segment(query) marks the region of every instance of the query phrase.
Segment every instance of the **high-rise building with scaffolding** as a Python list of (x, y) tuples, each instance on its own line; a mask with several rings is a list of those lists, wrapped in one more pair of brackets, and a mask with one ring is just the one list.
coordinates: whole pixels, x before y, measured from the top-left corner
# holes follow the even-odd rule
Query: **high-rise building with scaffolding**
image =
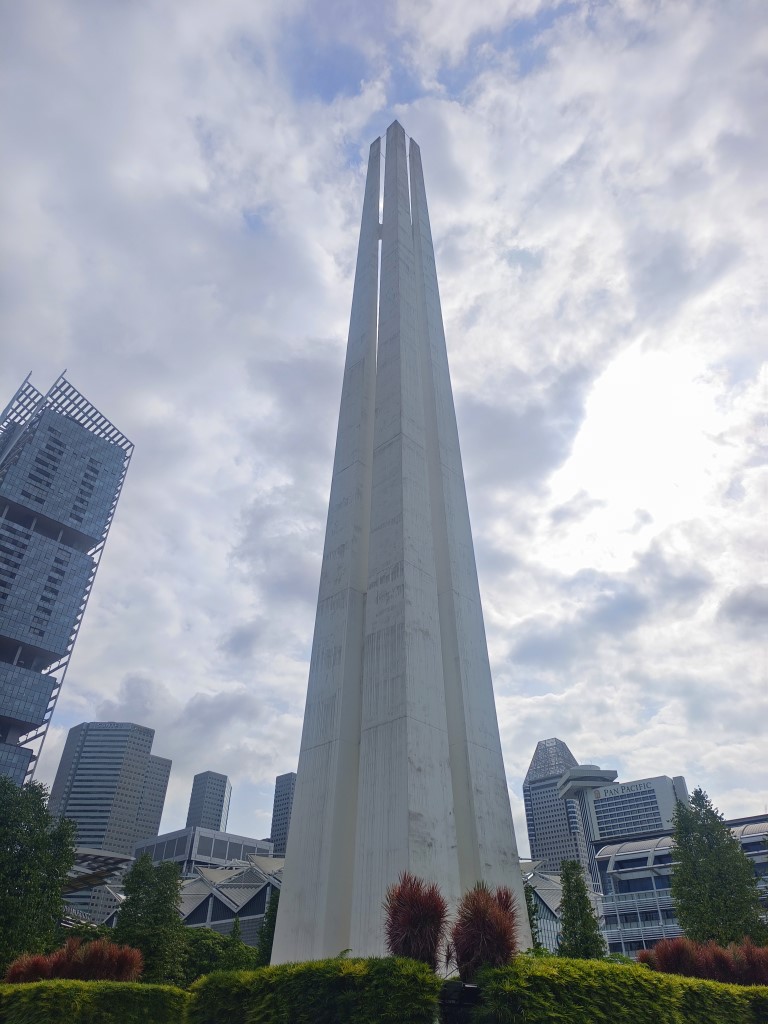
[(25, 380), (0, 417), (0, 772), (20, 784), (31, 779), (51, 719), (114, 513), (133, 449), (132, 443), (62, 375), (45, 395)]

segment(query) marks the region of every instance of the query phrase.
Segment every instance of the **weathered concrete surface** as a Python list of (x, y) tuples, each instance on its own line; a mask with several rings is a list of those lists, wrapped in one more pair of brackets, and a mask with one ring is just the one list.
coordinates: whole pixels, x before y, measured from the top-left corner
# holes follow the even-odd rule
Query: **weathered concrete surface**
[(530, 940), (491, 681), (419, 149), (411, 140), (409, 168), (404, 130), (396, 121), (387, 131), (380, 274), (378, 265), (379, 139), (371, 147), (304, 728), (272, 962), (332, 956), (349, 947), (356, 954), (384, 953), (382, 901), (387, 887), (405, 869), (438, 883), (451, 904), (478, 880), (514, 889), (521, 908), (520, 942), (528, 946)]

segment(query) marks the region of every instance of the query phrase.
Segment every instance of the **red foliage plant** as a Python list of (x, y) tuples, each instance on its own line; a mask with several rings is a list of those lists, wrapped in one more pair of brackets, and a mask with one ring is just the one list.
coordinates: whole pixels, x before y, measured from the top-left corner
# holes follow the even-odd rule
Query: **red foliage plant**
[(509, 963), (517, 952), (516, 925), (518, 911), (515, 897), (509, 889), (502, 887), (493, 892), (483, 883), (479, 883), (465, 894), (458, 904), (456, 920), (451, 931), (452, 952), (462, 981), (466, 983), (473, 982), (479, 969), (483, 967), (500, 967)]
[(699, 977), (698, 970), (697, 944), (682, 936), (670, 939), (663, 939), (656, 944), (653, 949), (656, 970), (664, 973), (677, 974), (692, 977)]
[(643, 949), (638, 951), (636, 957), (637, 962), (646, 966), (652, 970), (659, 970), (656, 960), (653, 948)]
[(444, 940), (447, 924), (447, 904), (436, 884), (427, 882), (404, 871), (396, 883), (388, 888), (384, 902), (385, 918), (385, 937), (388, 950), (392, 955), (407, 957), (426, 963), (436, 971), (439, 953)]
[(743, 984), (768, 985), (768, 946), (759, 947), (753, 944), (751, 940), (746, 939), (740, 944), (733, 944), (727, 948), (733, 956), (736, 982)]
[(661, 940), (653, 949), (640, 951), (637, 960), (656, 971), (721, 982), (747, 985), (768, 984), (768, 947), (757, 947), (748, 938), (739, 944), (734, 943), (725, 949), (712, 941), (705, 943), (696, 943), (684, 937)]
[(24, 954), (10, 965), (5, 976), (6, 983), (23, 983), (58, 978), (86, 980), (137, 981), (143, 970), (143, 958), (140, 950), (127, 946), (120, 946), (102, 938), (83, 944), (81, 939), (75, 938), (67, 941), (65, 946), (47, 955), (34, 955)]
[(731, 952), (718, 945), (713, 940), (702, 944), (697, 944), (696, 952), (697, 968), (697, 976), (701, 978), (724, 983), (732, 983), (737, 981), (737, 974), (734, 958)]
[(5, 983), (14, 983), (30, 981), (47, 980), (50, 976), (50, 968), (49, 957), (43, 954), (22, 954), (8, 966), (4, 979)]

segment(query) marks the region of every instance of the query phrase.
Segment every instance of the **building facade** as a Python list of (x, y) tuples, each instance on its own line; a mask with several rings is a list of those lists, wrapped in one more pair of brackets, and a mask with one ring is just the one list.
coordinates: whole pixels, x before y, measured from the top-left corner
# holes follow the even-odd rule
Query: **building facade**
[[(558, 784), (565, 773), (578, 768), (578, 763), (566, 744), (555, 736), (538, 742), (523, 783), (523, 794), (531, 858), (539, 863), (542, 871), (559, 874), (562, 860), (576, 860), (586, 867), (589, 862), (589, 853), (578, 799), (563, 799), (558, 792)], [(607, 781), (615, 779), (617, 773), (613, 772)]]
[(271, 828), (271, 839), (274, 845), (274, 856), (284, 858), (286, 849), (292, 810), (296, 781), (296, 773), (290, 772), (276, 777)]
[[(395, 121), (387, 130), (383, 182), (381, 138), (370, 147), (300, 755), (273, 952), (273, 963), (334, 956), (347, 947), (356, 955), (381, 955), (385, 948), (382, 904), (387, 888), (406, 870), (439, 885), (451, 908), (478, 881), (510, 887), (522, 904), (524, 895), (498, 727), (465, 489), (419, 145)], [(518, 940), (523, 949), (530, 944), (530, 928), (520, 919)]]
[(32, 777), (81, 622), (133, 450), (131, 442), (62, 376), (45, 395), (25, 380), (0, 417), (0, 772), (20, 784)]
[[(230, 935), (236, 918), (239, 922), (242, 941), (251, 946), (257, 945), (260, 930), (270, 901), (281, 888), (283, 860), (255, 855), (248, 855), (245, 859), (217, 867), (197, 866), (189, 876), (182, 879), (179, 915), (185, 926), (193, 928), (208, 928), (222, 935)], [(93, 920), (114, 926), (124, 895), (121, 884), (105, 884), (100, 915)]]
[(561, 921), (562, 886), (559, 874), (545, 872), (537, 862), (521, 861), (521, 869), (525, 883), (531, 892), (536, 913), (536, 939), (543, 947), (552, 953), (557, 953), (562, 932)]
[(562, 860), (578, 860), (595, 892), (600, 892), (601, 878), (596, 857), (596, 849), (600, 844), (671, 830), (675, 807), (678, 802), (688, 803), (688, 793), (684, 777), (659, 776), (622, 783), (616, 782), (618, 772), (590, 764), (578, 764), (565, 743), (557, 738), (539, 741), (523, 785), (527, 824), (532, 859), (540, 862), (543, 870), (559, 873)]
[(52, 788), (48, 806), (52, 814), (70, 819), (77, 825), (77, 845), (90, 849), (101, 849), (132, 856), (136, 841), (158, 833), (172, 761), (151, 754), (154, 730), (131, 723), (91, 722), (78, 725), (70, 729)]
[(186, 824), (187, 828), (195, 826), (225, 832), (227, 823), (231, 796), (231, 785), (227, 776), (211, 771), (195, 774), (190, 800)]
[(148, 836), (137, 842), (134, 853), (136, 858), (148, 853), (154, 864), (170, 861), (178, 863), (182, 876), (192, 875), (197, 867), (216, 868), (244, 860), (251, 856), (272, 857), (273, 846), (270, 840), (260, 840), (196, 826), (190, 827), (161, 835)]
[[(668, 833), (625, 842), (612, 843), (599, 848), (596, 855), (601, 879), (603, 928), (609, 951), (634, 956), (639, 950), (653, 947), (661, 938), (673, 938), (682, 934), (671, 895), (671, 881), (674, 869), (672, 836)], [(768, 912), (768, 818), (763, 816), (726, 821), (752, 863), (761, 891), (761, 901)]]

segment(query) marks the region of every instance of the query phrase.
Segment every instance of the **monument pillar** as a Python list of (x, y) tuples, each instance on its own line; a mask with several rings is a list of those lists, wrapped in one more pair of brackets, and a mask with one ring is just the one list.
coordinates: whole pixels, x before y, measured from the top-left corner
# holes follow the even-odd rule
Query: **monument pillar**
[(471, 534), (419, 148), (395, 121), (387, 131), (382, 225), (378, 223), (380, 179), (379, 139), (371, 146), (303, 735), (272, 962), (330, 957), (349, 947), (356, 955), (384, 954), (382, 902), (387, 888), (405, 870), (438, 883), (453, 909), (460, 895), (478, 881), (507, 886), (516, 893), (520, 909), (519, 942), (524, 949), (531, 941), (500, 743)]

